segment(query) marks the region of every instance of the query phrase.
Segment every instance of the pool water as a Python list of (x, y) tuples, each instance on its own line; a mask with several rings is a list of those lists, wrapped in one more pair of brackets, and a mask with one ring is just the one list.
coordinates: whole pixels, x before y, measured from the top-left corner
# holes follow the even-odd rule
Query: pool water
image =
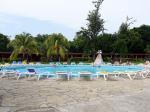
[(5, 69), (10, 70), (16, 70), (20, 72), (27, 72), (28, 67), (29, 68), (31, 68), (36, 69), (34, 70), (38, 73), (42, 73), (47, 72), (53, 73), (61, 71), (65, 72), (69, 72), (73, 74), (78, 74), (78, 72), (82, 72), (84, 71), (94, 73), (102, 71), (106, 71), (110, 72), (117, 71), (138, 71), (143, 70), (143, 67), (141, 66), (115, 66), (107, 65), (103, 65), (99, 67), (94, 67), (90, 65), (61, 65), (57, 66), (43, 65), (37, 65), (39, 66), (35, 65), (29, 66), (30, 65), (26, 66), (21, 66), (22, 65), (18, 66), (10, 66), (5, 68)]

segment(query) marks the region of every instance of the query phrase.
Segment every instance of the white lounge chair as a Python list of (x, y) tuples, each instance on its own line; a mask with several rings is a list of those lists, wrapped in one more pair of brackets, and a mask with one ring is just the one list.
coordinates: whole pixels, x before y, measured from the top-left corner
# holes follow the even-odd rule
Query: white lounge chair
[(130, 80), (134, 80), (137, 76), (141, 76), (139, 77), (144, 78), (144, 76), (140, 73), (142, 72), (136, 71), (122, 71), (121, 73), (120, 71), (120, 76), (127, 76)]
[(87, 71), (83, 71), (78, 73), (79, 75), (78, 74), (79, 81), (81, 77), (89, 77), (91, 81), (93, 79), (92, 74), (92, 73)]
[(0, 70), (0, 78), (2, 78), (5, 74), (3, 70)]
[(70, 80), (71, 73), (70, 73), (63, 71), (57, 71), (56, 74), (58, 80), (60, 76), (61, 77), (67, 77), (67, 80)]
[(0, 74), (1, 74), (0, 77), (0, 78), (7, 77), (7, 78), (14, 77), (16, 78), (17, 77), (16, 72), (17, 71), (11, 70), (2, 70)]
[(71, 62), (71, 65), (76, 65), (76, 63), (75, 62)]
[(26, 72), (24, 72), (16, 71), (17, 79), (18, 81), (20, 78), (21, 77), (27, 77), (27, 76)]
[(144, 78), (149, 78), (150, 76), (150, 70), (148, 69), (141, 71), (141, 75), (142, 74)]
[(103, 76), (104, 80), (107, 80), (109, 72), (103, 71), (99, 71), (101, 72), (97, 72), (98, 77), (99, 76)]
[(26, 69), (29, 71), (25, 74), (29, 76), (27, 77), (30, 78), (32, 76), (36, 76), (38, 81), (39, 80), (41, 80), (39, 79), (43, 76), (47, 76), (47, 79), (50, 74), (46, 73), (48, 72), (38, 73), (34, 70), (36, 69)]

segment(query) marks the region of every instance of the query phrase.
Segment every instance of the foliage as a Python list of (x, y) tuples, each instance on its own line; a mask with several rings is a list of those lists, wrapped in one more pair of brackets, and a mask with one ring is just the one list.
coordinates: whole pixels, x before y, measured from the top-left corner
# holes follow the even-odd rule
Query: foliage
[(83, 57), (81, 58), (72, 58), (68, 61), (73, 62), (75, 62), (77, 64), (81, 62), (84, 62), (89, 63), (93, 62), (92, 59), (93, 58), (87, 57)]
[(42, 35), (38, 34), (35, 38), (35, 40), (37, 44), (37, 46), (36, 46), (40, 55), (42, 56), (46, 56), (46, 48), (44, 44), (45, 40), (47, 39), (49, 35), (45, 34), (46, 35)]
[(13, 51), (10, 57), (10, 60), (16, 59), (16, 58), (19, 54), (23, 54), (23, 61), (25, 57), (26, 54), (27, 57), (26, 58), (28, 61), (28, 55), (37, 54), (38, 54), (38, 53), (36, 45), (37, 44), (32, 36), (28, 33), (23, 33), (19, 35), (16, 35), (15, 39), (11, 41), (8, 45), (9, 46), (13, 47)]
[(89, 50), (89, 47), (87, 38), (83, 36), (79, 36), (77, 37), (72, 41), (74, 42), (70, 42), (70, 47), (69, 51), (72, 52), (77, 53), (81, 52), (85, 52), (85, 51)]
[(116, 40), (115, 35), (109, 34), (104, 33), (104, 34), (98, 36), (96, 41), (97, 41), (96, 51), (97, 50), (101, 49), (104, 51), (102, 52), (109, 53), (113, 51), (113, 44), (115, 40)]
[(146, 48), (143, 50), (147, 53), (150, 53), (150, 45), (146, 45)]
[(12, 49), (7, 48), (7, 45), (10, 41), (8, 37), (6, 35), (0, 34), (0, 52), (7, 52), (11, 50)]
[(49, 36), (45, 41), (44, 43), (47, 51), (47, 56), (48, 58), (52, 56), (56, 56), (57, 60), (56, 58), (57, 62), (59, 60), (59, 56), (62, 58), (66, 57), (65, 56), (66, 51), (67, 53), (67, 48), (69, 48), (69, 44), (67, 39), (61, 34), (51, 34), (53, 35), (49, 35)]
[(143, 52), (143, 42), (139, 33), (136, 31), (130, 29), (130, 25), (134, 23), (134, 21), (132, 21), (132, 18), (127, 17), (126, 21), (122, 23), (116, 36), (118, 36), (115, 38), (117, 38), (113, 45), (114, 49), (113, 52), (122, 53), (120, 54), (131, 53), (136, 53)]
[(144, 50), (143, 51), (147, 53), (149, 44), (150, 44), (150, 26), (148, 25), (142, 25), (139, 27), (134, 28), (131, 30), (138, 32), (140, 35), (143, 42), (143, 48)]
[(114, 48), (114, 52), (123, 54), (128, 53), (128, 50), (126, 41), (123, 39), (119, 39), (115, 41), (113, 48)]
[(82, 27), (81, 30), (82, 31), (77, 32), (77, 36), (80, 37), (84, 37), (89, 38), (85, 41), (88, 43), (88, 47), (90, 47), (90, 51), (95, 55), (97, 43), (96, 38), (97, 40), (97, 36), (100, 35), (98, 34), (104, 30), (104, 21), (105, 20), (101, 19), (101, 14), (99, 13), (100, 7), (103, 2), (103, 0), (99, 0), (94, 2), (93, 3), (95, 7), (95, 9), (89, 12), (87, 20), (88, 21), (87, 26), (87, 28)]

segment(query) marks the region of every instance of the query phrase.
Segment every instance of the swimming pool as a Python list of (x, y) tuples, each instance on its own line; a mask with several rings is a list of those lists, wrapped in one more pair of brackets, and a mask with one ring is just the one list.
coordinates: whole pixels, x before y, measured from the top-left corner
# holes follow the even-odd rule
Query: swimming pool
[(103, 65), (99, 67), (94, 67), (91, 65), (61, 65), (57, 66), (45, 65), (31, 65), (23, 66), (25, 65), (21, 65), (17, 66), (8, 66), (3, 69), (10, 70), (15, 70), (21, 72), (27, 72), (27, 69), (31, 68), (35, 69), (35, 71), (39, 73), (48, 72), (55, 73), (60, 71), (69, 72), (74, 74), (78, 74), (78, 72), (80, 72), (84, 71), (94, 73), (102, 71), (106, 71), (110, 72), (117, 71), (140, 71), (144, 69), (142, 66), (117, 66), (107, 65)]

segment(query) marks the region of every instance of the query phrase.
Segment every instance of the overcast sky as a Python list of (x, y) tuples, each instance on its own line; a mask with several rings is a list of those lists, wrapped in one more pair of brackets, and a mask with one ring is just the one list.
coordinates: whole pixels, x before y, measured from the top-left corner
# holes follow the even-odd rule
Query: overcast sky
[[(39, 33), (47, 33), (49, 34), (54, 32), (57, 33), (59, 32), (63, 34), (69, 39), (73, 39), (75, 35), (76, 32), (80, 30), (80, 27), (85, 26), (88, 12), (93, 8), (92, 0), (0, 0), (0, 33), (11, 35), (12, 37), (16, 34), (23, 32), (28, 32), (34, 35), (38, 34)], [(149, 6), (150, 2), (149, 0), (104, 0), (100, 11), (102, 15), (102, 17), (105, 21), (105, 28), (108, 32), (112, 33), (117, 31), (120, 24), (124, 21), (125, 21), (126, 16), (132, 17), (136, 19), (136, 23), (132, 26), (139, 26), (143, 24), (147, 24), (150, 25), (150, 18), (149, 14), (150, 8)]]

